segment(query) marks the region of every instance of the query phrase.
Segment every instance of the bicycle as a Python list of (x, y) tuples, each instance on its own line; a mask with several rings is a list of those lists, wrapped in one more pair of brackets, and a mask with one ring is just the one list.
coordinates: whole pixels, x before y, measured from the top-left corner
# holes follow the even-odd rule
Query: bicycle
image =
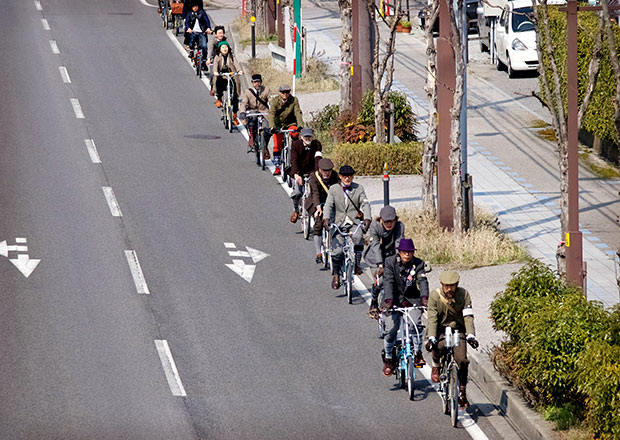
[(458, 366), (454, 358), (454, 347), (459, 346), (461, 342), (460, 334), (456, 329), (453, 334), (451, 327), (446, 327), (445, 334), (445, 352), (441, 360), (440, 371), (439, 393), (442, 399), (443, 409), (444, 414), (450, 415), (452, 427), (456, 427), (458, 417), (459, 395)]
[(412, 349), (413, 338), (412, 329), (415, 329), (415, 337), (417, 341), (421, 341), (422, 336), (419, 329), (410, 314), (411, 311), (417, 310), (424, 311), (426, 308), (422, 306), (412, 306), (410, 307), (393, 307), (392, 311), (400, 313), (400, 323), (397, 341), (395, 346), (397, 363), (395, 371), (396, 377), (401, 388), (406, 388), (408, 392), (410, 400), (414, 400), (415, 384), (415, 373), (414, 352)]
[(289, 173), (291, 165), (291, 146), (292, 142), (290, 133), (300, 131), (296, 128), (293, 129), (289, 128), (283, 128), (278, 131), (284, 134), (283, 145), (281, 155), (281, 176), (283, 183), (287, 183), (289, 187), (292, 187), (293, 180)]
[(337, 233), (344, 237), (345, 241), (343, 248), (344, 259), (341, 265), (341, 272), (340, 274), (347, 298), (349, 304), (352, 304), (352, 287), (354, 271), (355, 253), (351, 237), (355, 234), (362, 225), (360, 222), (352, 232), (343, 232), (336, 224), (332, 223), (330, 227), (335, 229)]
[[(322, 228), (321, 254), (322, 258), (323, 266), (324, 269), (332, 270), (331, 255), (331, 236), (328, 229)], [(324, 207), (324, 204), (320, 205)]]
[(303, 175), (303, 192), (301, 202), (299, 206), (299, 210), (301, 219), (301, 228), (304, 238), (304, 239), (308, 240), (313, 226), (314, 221), (314, 217), (310, 215), (306, 207), (307, 201), (310, 195), (309, 175)]
[(264, 130), (263, 125), (264, 117), (268, 115), (268, 113), (260, 113), (256, 112), (254, 113), (246, 113), (246, 117), (256, 117), (256, 127), (254, 135), (254, 146), (248, 150), (248, 154), (253, 151), (256, 153), (256, 164), (261, 167), (264, 172), (266, 167), (265, 160), (265, 149), (266, 147), (264, 137)]
[(234, 118), (233, 113), (233, 109), (234, 85), (233, 77), (240, 74), (236, 72), (224, 72), (218, 74), (227, 79), (227, 86), (225, 91), (225, 95), (222, 100), (223, 101), (222, 110), (222, 121), (226, 129), (231, 133), (233, 132), (234, 124), (233, 122)]
[(196, 75), (200, 78), (202, 78), (202, 51), (200, 47), (198, 45), (198, 43), (195, 43), (197, 47), (196, 47), (195, 51), (192, 47), (193, 54), (191, 58), (193, 62), (193, 66), (196, 72)]
[(184, 22), (182, 14), (183, 8), (183, 3), (177, 0), (171, 4), (171, 21), (172, 29), (175, 29), (175, 35), (177, 36), (180, 34), (181, 30), (184, 26)]

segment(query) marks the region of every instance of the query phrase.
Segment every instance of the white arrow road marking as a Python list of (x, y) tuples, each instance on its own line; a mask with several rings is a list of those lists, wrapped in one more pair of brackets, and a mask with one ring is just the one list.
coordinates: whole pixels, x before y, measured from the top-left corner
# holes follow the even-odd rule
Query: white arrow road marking
[(39, 259), (30, 259), (27, 254), (21, 254), (15, 259), (10, 259), (11, 263), (27, 278), (28, 278), (38, 265), (41, 260)]
[(246, 246), (246, 248), (252, 259), (254, 263), (257, 263), (269, 256), (271, 254), (268, 254), (259, 250)]
[(182, 383), (167, 341), (165, 340), (154, 340), (155, 344), (168, 383), (171, 391), (174, 396), (186, 397), (186, 392)]
[(228, 251), (229, 255), (232, 257), (245, 257), (250, 258), (251, 256), (249, 252), (244, 251), (240, 251), (236, 250), (237, 251)]
[(237, 247), (235, 245), (234, 243), (226, 242), (225, 241), (224, 246), (227, 248), (233, 249)]
[(7, 241), (4, 241), (0, 242), (0, 255), (6, 257), (8, 257), (8, 252), (12, 251), (21, 252), (28, 252), (28, 247), (26, 246), (14, 245), (7, 245)]
[(233, 264), (227, 264), (225, 265), (244, 279), (249, 283), (251, 282), (255, 271), (255, 265), (248, 265), (242, 260), (233, 259)]

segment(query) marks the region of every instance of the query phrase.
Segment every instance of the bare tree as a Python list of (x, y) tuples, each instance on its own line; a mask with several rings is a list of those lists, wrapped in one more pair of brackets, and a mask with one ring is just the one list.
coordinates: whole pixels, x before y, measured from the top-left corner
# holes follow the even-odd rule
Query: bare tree
[(374, 28), (375, 36), (373, 54), (373, 61), (372, 65), (373, 69), (374, 105), (376, 143), (386, 142), (385, 116), (388, 94), (391, 88), (393, 80), (394, 62), (396, 35), (396, 26), (404, 14), (400, 6), (400, 0), (396, 0), (395, 7), (396, 13), (390, 17), (382, 17), (383, 21), (388, 28), (389, 36), (385, 44), (385, 52), (382, 59), (380, 55), (380, 49), (381, 41), (379, 27), (377, 20), (377, 7), (374, 0), (367, 0), (366, 3), (371, 22)]
[(256, 36), (259, 38), (263, 38), (267, 37), (267, 0), (254, 0), (256, 4), (255, 14), (256, 18)]
[[(555, 131), (558, 150), (558, 163), (560, 174), (560, 219), (562, 241), (568, 228), (568, 123), (562, 91), (562, 76), (565, 69), (558, 66), (554, 57), (554, 51), (547, 0), (541, 0), (539, 4), (533, 0), (534, 13), (532, 18), (536, 31), (539, 62), (538, 68), (542, 90), (541, 102), (549, 109), (552, 119), (552, 125)], [(584, 97), (578, 111), (577, 125), (581, 126), (582, 119), (590, 102), (598, 75), (600, 64), (602, 40), (602, 32), (598, 32), (588, 70), (589, 74), (588, 83)], [(557, 251), (558, 273), (566, 274), (565, 259), (565, 247), (561, 246)]]
[(341, 54), (341, 60), (339, 76), (340, 76), (340, 112), (349, 111), (352, 109), (351, 81), (351, 68), (353, 60), (352, 43), (352, 7), (351, 0), (338, 0), (342, 27), (340, 48)]
[(439, 11), (439, 1), (434, 1), (430, 4), (430, 8), (427, 12), (425, 20), (425, 32), (427, 63), (427, 79), (425, 88), (428, 98), (429, 105), (427, 134), (424, 143), (424, 151), (422, 161), (423, 187), (422, 188), (422, 200), (423, 210), (432, 215), (436, 215), (436, 208), (434, 194), (434, 188), (436, 164), (436, 154), (438, 117), (437, 112), (437, 84), (436, 80), (437, 68), (437, 55), (433, 31), (433, 27), (438, 19)]

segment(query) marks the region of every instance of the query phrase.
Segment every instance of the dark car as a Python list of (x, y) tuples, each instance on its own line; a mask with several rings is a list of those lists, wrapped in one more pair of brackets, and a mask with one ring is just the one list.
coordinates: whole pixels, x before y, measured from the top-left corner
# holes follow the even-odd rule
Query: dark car
[[(478, 15), (477, 14), (478, 0), (466, 0), (466, 12), (468, 20), (468, 32), (477, 32), (478, 27), (477, 22)], [(424, 31), (425, 23), (425, 9), (419, 10), (418, 17), (422, 28)], [(437, 19), (434, 24), (433, 29), (433, 33), (439, 34), (439, 19)]]

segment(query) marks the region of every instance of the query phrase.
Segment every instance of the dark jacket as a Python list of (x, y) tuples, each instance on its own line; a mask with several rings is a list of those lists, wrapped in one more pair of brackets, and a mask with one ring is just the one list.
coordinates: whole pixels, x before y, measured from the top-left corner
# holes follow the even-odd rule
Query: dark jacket
[(277, 129), (295, 124), (299, 127), (303, 125), (303, 118), (299, 103), (296, 97), (290, 95), (286, 103), (283, 103), (281, 96), (276, 96), (270, 103), (270, 109), (268, 117), (269, 127)]
[(305, 146), (302, 139), (299, 139), (292, 142), (291, 147), (291, 176), (297, 175), (302, 176), (318, 170), (318, 163), (322, 156), (322, 144), (314, 138), (308, 146)]
[(228, 41), (225, 35), (221, 41), (220, 41), (215, 38), (214, 42), (213, 42), (211, 50), (210, 57), (211, 63), (214, 60), (215, 56), (219, 55), (220, 51), (218, 46), (220, 42), (224, 41)]
[(386, 258), (384, 265), (384, 301), (392, 300), (393, 304), (397, 306), (402, 304), (405, 299), (412, 304), (418, 299), (422, 297), (429, 297), (429, 292), (428, 281), (424, 269), (424, 261), (414, 256), (407, 266), (403, 265), (399, 255), (397, 254)]
[[(310, 184), (310, 205), (307, 210), (313, 215), (317, 207), (326, 202), (328, 193), (320, 182), (322, 179), (316, 170), (315, 172), (310, 175), (309, 186)], [(327, 188), (339, 182), (338, 174), (333, 169), (330, 176), (327, 181), (323, 181), (323, 182)]]
[(203, 33), (208, 29), (212, 28), (211, 27), (210, 21), (206, 13), (203, 9), (200, 9), (196, 12), (191, 11), (186, 15), (185, 22), (185, 30), (186, 32), (194, 27), (196, 20), (198, 20), (201, 29)]

